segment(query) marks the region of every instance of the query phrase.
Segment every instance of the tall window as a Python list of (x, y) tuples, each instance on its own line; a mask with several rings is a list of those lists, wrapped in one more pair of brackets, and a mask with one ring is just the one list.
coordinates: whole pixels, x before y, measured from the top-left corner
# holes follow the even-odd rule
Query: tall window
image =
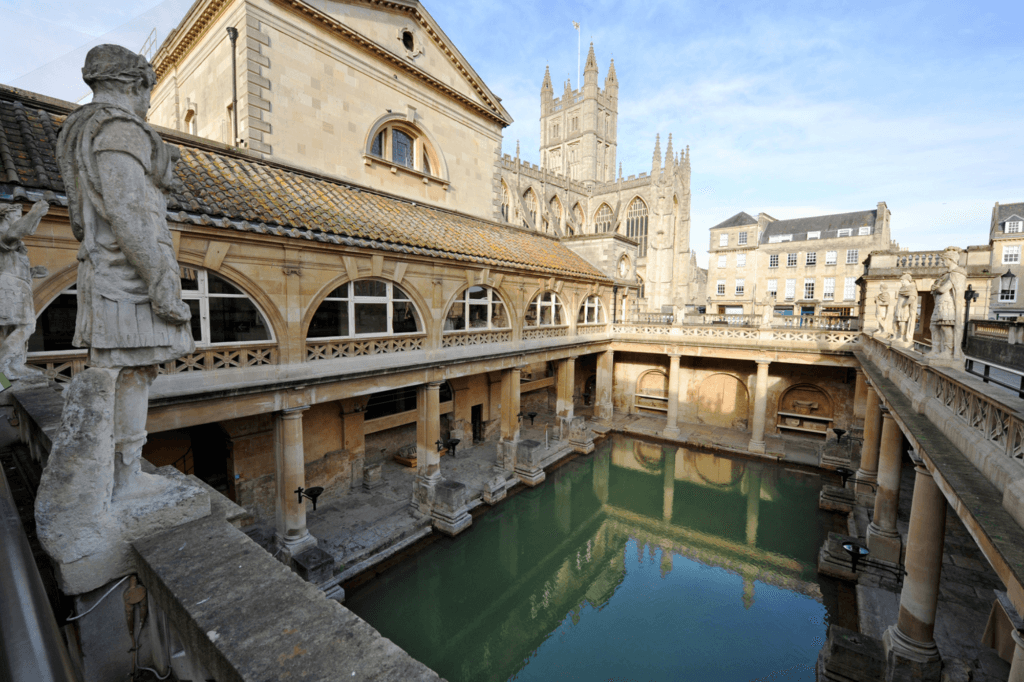
[(610, 232), (612, 225), (612, 213), (607, 204), (602, 204), (595, 215), (595, 233), (601, 233)]
[(191, 326), (193, 337), (199, 346), (271, 340), (270, 332), (263, 316), (246, 294), (222, 277), (205, 270), (181, 266), (182, 298), (192, 312)]
[(1020, 245), (1015, 245), (1013, 246), (1004, 246), (1002, 252), (1002, 264), (1015, 264), (1020, 262)]
[(1016, 294), (1019, 278), (1015, 277), (1012, 281), (1010, 287), (1006, 289), (1002, 289), (1001, 288), (998, 301), (1006, 303), (1012, 303), (1016, 301)]
[(766, 282), (767, 292), (777, 297), (778, 289), (778, 279), (767, 279)]
[(846, 264), (858, 264), (859, 260), (859, 249), (851, 249), (846, 251)]
[(374, 135), (371, 142), (369, 154), (390, 161), (399, 166), (419, 171), (434, 176), (433, 168), (438, 167), (432, 160), (433, 152), (426, 140), (421, 134), (412, 127), (395, 122), (385, 124)]
[(312, 319), (307, 338), (323, 338), (415, 333), (422, 329), (417, 312), (409, 296), (398, 286), (390, 282), (371, 280), (358, 280), (340, 286), (330, 293), (320, 305)]
[(844, 300), (854, 300), (856, 297), (856, 277), (846, 277), (844, 281)]
[(582, 209), (578, 203), (573, 207), (573, 213), (575, 221), (580, 230), (582, 230), (584, 223), (584, 215)]
[(719, 279), (721, 280), (717, 280), (716, 287), (716, 295), (721, 296), (725, 296), (726, 286), (726, 280)]
[(814, 299), (815, 280), (812, 278), (806, 278), (804, 281), (804, 299)]
[(727, 247), (729, 240), (729, 235), (726, 233), (721, 233), (719, 236), (719, 247)]
[(807, 252), (806, 257), (805, 266), (816, 266), (816, 252)]
[(501, 190), (502, 188), (501, 207), (501, 214), (504, 221), (508, 222), (509, 220), (511, 201), (509, 191), (506, 185), (502, 181)]
[(823, 281), (823, 300), (834, 300), (835, 288), (835, 277), (826, 277)]
[(735, 282), (735, 296), (743, 296), (745, 289), (745, 279), (737, 279)]
[(580, 308), (577, 320), (577, 324), (598, 324), (604, 322), (601, 303), (599, 297), (593, 295), (586, 298)]
[(526, 212), (528, 213), (534, 226), (540, 227), (537, 222), (538, 218), (538, 202), (536, 194), (531, 187), (524, 194), (523, 198)]
[(627, 212), (627, 232), (626, 236), (635, 240), (639, 243), (638, 253), (638, 257), (645, 257), (647, 249), (648, 223), (648, 208), (645, 202), (638, 197), (631, 202)]
[(445, 319), (444, 331), (452, 331), (498, 329), (506, 329), (510, 327), (510, 323), (507, 309), (498, 294), (490, 288), (479, 286), (473, 286), (466, 289), (452, 304)]
[(769, 257), (769, 268), (775, 268), (779, 267), (779, 254), (771, 254)]
[(727, 267), (727, 255), (719, 255), (717, 263), (718, 263), (718, 268), (723, 269)]
[(559, 298), (554, 292), (545, 292), (535, 297), (526, 310), (525, 320), (526, 326), (560, 326), (566, 324), (563, 307)]
[(563, 214), (563, 208), (560, 199), (556, 196), (551, 198), (550, 207), (550, 211), (554, 221), (557, 225), (561, 225)]
[(747, 244), (748, 234), (746, 231), (738, 233), (738, 244), (742, 246)]
[(827, 251), (826, 254), (825, 265), (837, 265), (837, 251)]
[(793, 300), (795, 297), (795, 279), (787, 279), (785, 283), (785, 296), (786, 300)]
[(736, 264), (737, 268), (746, 266), (746, 253), (741, 253), (736, 255)]
[(787, 253), (787, 267), (796, 267), (797, 263), (798, 253)]

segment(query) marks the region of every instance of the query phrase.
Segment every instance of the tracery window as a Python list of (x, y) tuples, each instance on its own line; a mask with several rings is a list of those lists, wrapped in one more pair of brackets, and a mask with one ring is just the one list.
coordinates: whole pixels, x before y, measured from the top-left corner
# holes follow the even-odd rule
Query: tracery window
[(583, 210), (577, 202), (573, 209), (573, 213), (575, 218), (575, 222), (579, 227), (582, 230), (584, 223), (584, 217)]
[(466, 289), (453, 303), (449, 309), (444, 324), (444, 331), (454, 331), (496, 329), (506, 329), (510, 327), (510, 322), (507, 308), (496, 291), (488, 287), (478, 286), (473, 286)]
[(563, 305), (555, 292), (544, 292), (536, 296), (526, 309), (525, 320), (525, 326), (560, 326), (566, 324)]
[(434, 169), (439, 166), (433, 161), (434, 152), (424, 136), (407, 124), (396, 122), (388, 122), (375, 132), (371, 140), (369, 154), (403, 167), (419, 171), (429, 175), (435, 175)]
[(634, 239), (638, 242), (638, 257), (645, 257), (647, 250), (648, 224), (648, 208), (645, 202), (637, 196), (631, 203), (627, 211), (627, 219), (626, 223), (627, 229), (627, 237)]
[(562, 224), (563, 212), (563, 208), (561, 202), (557, 196), (554, 196), (550, 202), (550, 211), (554, 221), (558, 225)]
[(306, 338), (324, 338), (417, 333), (423, 329), (419, 316), (409, 296), (398, 286), (390, 282), (368, 279), (343, 284), (331, 292), (320, 305), (314, 315)]
[(597, 295), (591, 295), (585, 299), (579, 310), (577, 320), (577, 324), (599, 324), (604, 322), (604, 317), (600, 299)]
[(503, 220), (507, 222), (509, 221), (511, 201), (509, 191), (506, 185), (502, 181), (501, 190), (502, 188), (501, 207), (501, 213)]
[(602, 204), (595, 215), (595, 233), (601, 233), (610, 232), (612, 225), (612, 213), (610, 207), (606, 204)]
[[(524, 203), (526, 212), (528, 213), (534, 226), (538, 226), (537, 222), (538, 216), (538, 202), (536, 194), (531, 187), (523, 194)], [(526, 225), (525, 220), (523, 225)]]

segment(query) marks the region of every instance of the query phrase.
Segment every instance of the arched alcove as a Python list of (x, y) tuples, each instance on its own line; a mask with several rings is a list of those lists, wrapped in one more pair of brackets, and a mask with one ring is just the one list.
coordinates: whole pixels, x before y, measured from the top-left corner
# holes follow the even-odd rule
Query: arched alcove
[(780, 397), (778, 411), (778, 425), (780, 432), (796, 435), (825, 436), (827, 430), (832, 424), (834, 416), (834, 402), (823, 389), (818, 386), (804, 383), (791, 386)]
[(743, 381), (731, 374), (717, 373), (707, 377), (701, 382), (698, 393), (698, 420), (702, 423), (737, 430), (746, 430), (748, 426), (749, 398), (747, 389)]

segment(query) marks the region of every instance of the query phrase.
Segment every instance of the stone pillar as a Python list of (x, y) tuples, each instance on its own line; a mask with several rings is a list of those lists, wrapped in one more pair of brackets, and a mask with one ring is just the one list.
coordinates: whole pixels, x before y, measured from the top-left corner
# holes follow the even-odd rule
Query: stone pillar
[(574, 415), (573, 395), (575, 383), (575, 357), (570, 357), (559, 361), (556, 370), (557, 374), (556, 383), (557, 396), (556, 411), (558, 417), (571, 419)]
[(347, 401), (343, 405), (342, 411), (343, 431), (343, 446), (348, 453), (351, 469), (350, 487), (355, 488), (361, 487), (363, 483), (365, 455), (365, 444), (364, 423), (365, 413), (363, 404), (351, 404)]
[(767, 402), (767, 391), (769, 362), (765, 360), (757, 360), (757, 372), (755, 386), (755, 392), (754, 411), (752, 423), (752, 436), (747, 447), (750, 452), (762, 454), (766, 452), (765, 433)]
[(501, 468), (508, 471), (514, 471), (515, 467), (521, 422), (519, 415), (521, 410), (520, 399), (521, 367), (514, 367), (501, 372), (501, 416), (500, 441), (498, 445), (498, 451)]
[(675, 465), (677, 448), (673, 446), (663, 448), (663, 520), (670, 523), (672, 519), (674, 509)]
[(309, 406), (303, 406), (278, 412), (275, 427), (276, 497), (276, 539), (287, 560), (306, 550), (316, 546), (316, 539), (310, 535), (306, 527), (306, 512), (305, 499), (299, 501), (296, 491), (299, 487), (305, 487), (303, 432), (303, 413)]
[(594, 415), (597, 420), (606, 423), (610, 423), (613, 416), (613, 384), (614, 362), (614, 351), (608, 350), (600, 354), (597, 361), (596, 384), (596, 395)]
[(856, 369), (855, 389), (853, 409), (853, 414), (854, 418), (864, 418), (866, 413), (865, 411), (866, 403), (866, 390), (868, 386), (865, 373), (860, 367)]
[[(874, 484), (878, 478), (878, 471), (879, 449), (882, 427), (882, 420), (881, 405), (874, 387), (868, 383), (865, 388), (865, 402), (864, 439), (861, 454), (861, 463), (855, 480)], [(857, 493), (874, 494), (874, 485), (859, 485), (855, 487)]]
[(434, 488), (442, 479), (440, 471), (440, 455), (436, 443), (440, 438), (439, 392), (441, 381), (417, 386), (417, 474), (414, 492), (414, 506), (423, 513), (430, 514), (433, 506)]
[(663, 435), (669, 438), (674, 438), (680, 436), (680, 430), (678, 426), (679, 389), (680, 377), (680, 360), (681, 354), (677, 353), (670, 353), (669, 381), (666, 428)]
[(906, 556), (906, 575), (901, 593), (898, 622), (887, 629), (883, 637), (887, 662), (887, 679), (939, 679), (941, 663), (933, 635), (939, 587), (945, 531), (946, 500), (922, 461), (917, 463)]
[(873, 558), (899, 564), (901, 539), (896, 527), (896, 522), (899, 494), (902, 448), (902, 433), (888, 409), (882, 409), (883, 421), (880, 448), (878, 476), (878, 488), (876, 492), (873, 519), (868, 528), (867, 535), (867, 545)]

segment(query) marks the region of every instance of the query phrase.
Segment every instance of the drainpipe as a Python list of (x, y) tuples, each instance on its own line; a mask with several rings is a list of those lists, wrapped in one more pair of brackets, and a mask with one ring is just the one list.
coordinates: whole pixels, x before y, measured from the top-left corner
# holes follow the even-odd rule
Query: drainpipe
[(617, 325), (617, 297), (618, 285), (613, 286), (613, 303), (612, 307), (613, 317), (612, 323)]
[(237, 91), (236, 43), (238, 35), (238, 29), (232, 26), (226, 28), (231, 45), (232, 75), (232, 101), (233, 129), (232, 146), (238, 146), (238, 140)]

